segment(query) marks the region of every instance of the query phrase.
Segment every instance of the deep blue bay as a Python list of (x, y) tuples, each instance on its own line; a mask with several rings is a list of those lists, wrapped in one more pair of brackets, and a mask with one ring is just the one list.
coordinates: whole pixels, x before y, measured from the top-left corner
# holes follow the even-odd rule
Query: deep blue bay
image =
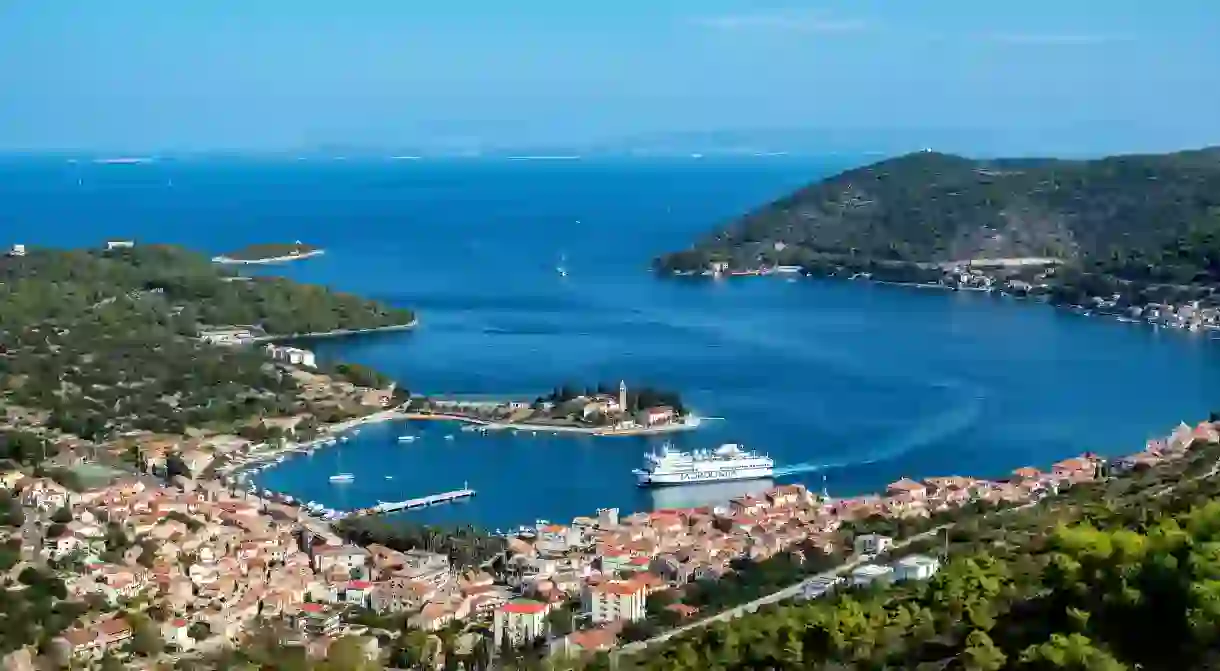
[[(317, 342), (318, 356), (373, 365), (421, 393), (532, 397), (562, 382), (618, 381), (673, 388), (703, 415), (725, 418), (673, 439), (687, 448), (738, 442), (769, 453), (793, 475), (782, 478), (843, 494), (873, 491), (902, 476), (1001, 475), (1024, 464), (1041, 465), (1088, 450), (1109, 454), (1131, 453), (1181, 420), (1198, 420), (1214, 407), (1220, 349), (1203, 334), (1172, 332), (1059, 312), (1042, 305), (974, 295), (845, 282), (756, 278), (714, 283), (656, 279), (646, 268), (652, 256), (687, 244), (719, 222), (811, 180), (862, 160), (777, 159), (609, 161), (164, 160), (143, 165), (99, 165), (47, 158), (0, 160), (0, 242), (76, 246), (120, 238), (179, 243), (215, 253), (253, 242), (301, 240), (327, 248), (326, 256), (267, 270), (414, 308), (422, 320), (416, 332)], [(502, 527), (545, 519), (562, 520), (608, 506), (637, 510), (722, 500), (756, 485), (716, 485), (651, 493), (636, 489), (630, 472), (650, 445), (645, 439), (472, 434), (442, 423), (370, 426), (347, 445), (292, 459), (260, 476), (264, 486), (343, 509), (456, 488), (467, 482), (480, 493), (467, 503), (407, 513), (414, 519)], [(326, 478), (340, 469), (356, 474), (352, 484), (332, 485)], [(570, 276), (561, 279), (553, 268), (563, 254)], [(404, 431), (422, 436), (410, 445), (394, 441)]]

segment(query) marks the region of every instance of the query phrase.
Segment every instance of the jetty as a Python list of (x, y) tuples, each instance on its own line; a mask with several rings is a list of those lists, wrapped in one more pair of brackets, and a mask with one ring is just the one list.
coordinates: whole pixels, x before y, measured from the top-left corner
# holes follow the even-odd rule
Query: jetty
[(462, 489), (434, 494), (422, 497), (393, 502), (381, 502), (371, 507), (353, 511), (349, 514), (354, 517), (384, 514), (441, 504), (472, 497), (477, 493), (465, 483)]

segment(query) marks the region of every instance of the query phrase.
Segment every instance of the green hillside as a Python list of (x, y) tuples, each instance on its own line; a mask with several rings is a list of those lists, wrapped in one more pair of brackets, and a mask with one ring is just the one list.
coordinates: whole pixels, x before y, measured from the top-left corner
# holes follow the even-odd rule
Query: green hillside
[(714, 261), (724, 261), (736, 268), (751, 268), (770, 263), (802, 264), (814, 259), (836, 257), (921, 263), (983, 258), (1052, 257), (1088, 264), (1098, 262), (1144, 265), (1178, 253), (1187, 240), (1211, 235), (1220, 225), (1220, 147), (1166, 154), (1117, 156), (1095, 160), (1017, 159), (978, 160), (932, 152), (913, 153), (848, 171), (810, 185), (748, 213), (697, 242), (692, 248), (658, 258), (657, 269), (673, 271), (701, 270)]

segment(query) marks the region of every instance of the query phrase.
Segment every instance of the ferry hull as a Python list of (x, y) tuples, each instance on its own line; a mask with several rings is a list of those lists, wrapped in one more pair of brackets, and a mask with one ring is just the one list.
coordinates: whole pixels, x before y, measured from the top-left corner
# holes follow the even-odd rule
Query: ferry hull
[(670, 473), (651, 473), (647, 471), (636, 471), (638, 486), (643, 487), (658, 487), (688, 485), (699, 483), (720, 482), (742, 480), (764, 479), (773, 478), (773, 468), (755, 467), (726, 467), (718, 469), (701, 471), (686, 471)]

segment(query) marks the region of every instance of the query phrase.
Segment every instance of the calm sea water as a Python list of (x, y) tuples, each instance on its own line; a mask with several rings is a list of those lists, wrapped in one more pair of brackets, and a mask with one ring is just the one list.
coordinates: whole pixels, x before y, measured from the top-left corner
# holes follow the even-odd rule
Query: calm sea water
[[(318, 343), (319, 356), (371, 364), (423, 393), (532, 397), (560, 383), (628, 382), (677, 389), (702, 415), (725, 418), (673, 440), (688, 448), (739, 442), (770, 453), (791, 480), (843, 494), (876, 490), (898, 477), (953, 474), (998, 475), (1025, 464), (1041, 465), (1088, 450), (1115, 455), (1139, 450), (1144, 440), (1213, 409), (1220, 350), (1204, 337), (1064, 314), (1041, 306), (979, 296), (841, 282), (762, 278), (716, 283), (657, 280), (646, 269), (658, 252), (684, 246), (716, 223), (852, 161), (779, 159), (728, 162), (356, 161), (181, 161), (129, 166), (24, 159), (0, 162), (0, 243), (75, 245), (122, 237), (182, 243), (216, 253), (249, 242), (301, 240), (327, 247), (326, 256), (271, 271), (416, 308), (423, 322), (416, 332)], [(601, 506), (635, 510), (718, 501), (767, 483), (710, 485), (649, 492), (635, 488), (631, 472), (651, 445), (644, 439), (469, 434), (441, 423), (370, 427), (346, 446), (295, 458), (261, 476), (264, 486), (340, 508), (454, 489), (467, 482), (480, 493), (468, 503), (408, 513), (416, 519), (500, 527), (590, 513)], [(327, 477), (340, 470), (355, 473), (355, 483), (332, 486)], [(422, 436), (412, 445), (395, 442), (403, 432)], [(561, 279), (554, 268), (563, 255), (570, 275)]]

